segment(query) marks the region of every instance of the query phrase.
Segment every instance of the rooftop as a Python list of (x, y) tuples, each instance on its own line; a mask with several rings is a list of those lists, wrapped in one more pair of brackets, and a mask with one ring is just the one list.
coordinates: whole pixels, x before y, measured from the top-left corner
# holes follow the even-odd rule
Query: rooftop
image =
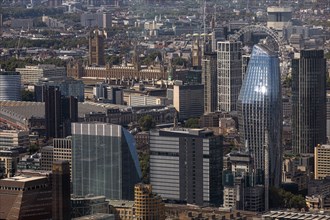
[(23, 175), (19, 176), (16, 176), (8, 178), (2, 179), (2, 181), (11, 181), (22, 182), (26, 182), (38, 180), (46, 178), (45, 176), (28, 176)]
[(134, 201), (122, 200), (109, 200), (109, 205), (116, 207), (127, 208), (132, 208), (134, 205)]

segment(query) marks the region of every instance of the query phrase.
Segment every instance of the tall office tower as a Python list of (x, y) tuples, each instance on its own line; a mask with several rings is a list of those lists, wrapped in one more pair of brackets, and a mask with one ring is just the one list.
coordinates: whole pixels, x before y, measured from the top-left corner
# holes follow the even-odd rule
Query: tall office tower
[(103, 30), (101, 31), (97, 29), (95, 30), (90, 32), (89, 41), (89, 65), (103, 66), (106, 64), (105, 63), (104, 56), (105, 58), (104, 49), (104, 32)]
[(50, 138), (53, 137), (61, 137), (60, 131), (61, 123), (61, 104), (60, 106), (61, 100), (61, 93), (57, 88), (53, 87), (49, 87), (44, 91), (45, 103), (45, 119), (46, 133), (46, 137)]
[(141, 171), (133, 137), (128, 131), (119, 125), (103, 123), (72, 123), (72, 166), (73, 194), (80, 196), (84, 196), (89, 194), (100, 195), (104, 195), (107, 199), (134, 200), (134, 186), (141, 180)]
[(323, 50), (302, 50), (295, 59), (292, 60), (292, 138), (292, 142), (293, 152), (297, 154), (309, 153), (313, 153), (314, 148), (319, 144), (322, 144), (326, 142), (326, 61)]
[(53, 163), (52, 172), (52, 219), (57, 220), (70, 220), (71, 218), (71, 202), (70, 197), (71, 193), (70, 188), (70, 165), (68, 161), (56, 161)]
[(135, 185), (134, 209), (135, 218), (143, 220), (152, 219), (165, 220), (165, 205), (162, 200), (162, 198), (158, 195), (154, 194), (152, 191), (152, 186), (149, 184), (140, 184), (142, 183)]
[(70, 97), (65, 97), (61, 96), (61, 93), (58, 88), (50, 86), (44, 90), (45, 108), (46, 132), (46, 138), (58, 138), (65, 137), (71, 134), (71, 122), (76, 122), (78, 119), (78, 103), (76, 98)]
[(20, 175), (0, 180), (0, 219), (22, 219), (26, 220), (45, 219), (52, 219), (52, 185), (49, 177), (45, 176)]
[(221, 203), (222, 197), (221, 187), (222, 155), (222, 140), (221, 136), (214, 136), (212, 131), (200, 129), (183, 130), (167, 129), (155, 131), (150, 131), (150, 182), (153, 187), (153, 191), (161, 196), (165, 199), (179, 201), (185, 201), (190, 204), (202, 205), (213, 204), (217, 205)]
[(327, 118), (326, 131), (327, 140), (329, 143), (330, 139), (330, 91), (327, 91), (326, 98), (326, 116)]
[(241, 53), (242, 43), (240, 42), (223, 41), (218, 43), (217, 60), (217, 71), (218, 81), (217, 79), (218, 87), (218, 110), (227, 112), (236, 111), (237, 100), (238, 98), (242, 83), (242, 51)]
[(72, 141), (71, 137), (66, 137), (68, 138), (54, 138), (53, 141), (53, 161), (68, 161), (70, 165), (70, 174), (72, 178), (72, 172), (71, 168), (72, 162)]
[[(282, 146), (281, 142), (282, 126), (281, 80), (278, 56), (264, 45), (255, 45), (253, 48), (247, 71), (238, 100), (238, 106), (239, 126), (241, 142), (253, 156), (254, 169), (258, 172), (263, 172), (265, 188), (265, 193), (269, 193), (267, 189), (269, 184), (278, 188), (281, 181), (281, 168)], [(268, 200), (266, 195), (265, 204), (267, 209)]]
[(18, 72), (14, 72), (2, 71), (0, 68), (0, 101), (20, 101), (21, 99), (21, 77), (19, 73)]
[(176, 110), (178, 111), (179, 115), (179, 120), (186, 120), (190, 118), (199, 118), (202, 114), (203, 116), (204, 108), (204, 86), (202, 85), (176, 85), (174, 86), (173, 95), (173, 104)]
[(215, 53), (204, 53), (202, 61), (202, 83), (204, 86), (204, 113), (216, 112), (217, 108), (217, 54)]

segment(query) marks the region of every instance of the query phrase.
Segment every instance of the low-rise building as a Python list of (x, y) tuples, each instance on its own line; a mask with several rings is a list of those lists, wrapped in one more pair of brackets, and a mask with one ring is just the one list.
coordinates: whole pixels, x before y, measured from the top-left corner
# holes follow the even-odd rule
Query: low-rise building
[(107, 201), (106, 200), (105, 196), (100, 196), (88, 195), (90, 196), (81, 197), (77, 197), (75, 196), (71, 197), (71, 208), (72, 218), (76, 218), (88, 215), (92, 215), (98, 213), (104, 213), (108, 214), (109, 212), (109, 202)]
[(16, 68), (16, 72), (19, 72), (21, 75), (21, 80), (22, 84), (36, 84), (40, 78), (46, 77), (47, 79), (48, 77), (55, 78), (61, 78), (66, 77), (66, 71), (65, 67), (56, 67), (55, 65), (45, 64), (40, 64), (36, 66), (25, 66), (25, 68)]
[(24, 147), (28, 147), (29, 145), (29, 133), (28, 131), (16, 130), (0, 130), (0, 150), (7, 150), (11, 148), (19, 146)]

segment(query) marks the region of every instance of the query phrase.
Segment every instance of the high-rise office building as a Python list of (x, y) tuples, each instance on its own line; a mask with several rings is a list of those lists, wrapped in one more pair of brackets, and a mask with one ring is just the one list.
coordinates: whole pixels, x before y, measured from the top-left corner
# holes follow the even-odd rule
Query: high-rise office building
[(176, 85), (174, 86), (173, 97), (173, 104), (176, 110), (178, 111), (179, 115), (179, 120), (185, 120), (191, 118), (199, 118), (202, 114), (203, 116), (204, 108), (204, 86), (202, 85)]
[(134, 209), (135, 218), (137, 219), (144, 220), (152, 219), (165, 220), (165, 205), (162, 200), (162, 198), (158, 195), (154, 194), (152, 191), (152, 186), (149, 184), (140, 184), (142, 183), (135, 185)]
[(21, 99), (21, 77), (19, 73), (18, 72), (14, 72), (2, 71), (0, 68), (0, 101), (20, 101)]
[[(279, 60), (277, 55), (265, 46), (256, 44), (253, 48), (247, 71), (238, 100), (238, 117), (241, 142), (253, 156), (253, 166), (257, 173), (261, 172), (264, 177), (265, 193), (268, 193), (268, 186), (271, 185), (279, 187), (281, 180), (281, 175), (282, 139), (281, 141), (282, 127), (281, 78), (279, 66)], [(265, 205), (267, 210), (268, 198), (265, 194)]]
[(330, 91), (327, 91), (326, 98), (326, 119), (327, 117), (326, 124), (326, 131), (327, 141), (330, 141)]
[(53, 163), (52, 172), (52, 219), (55, 220), (70, 220), (71, 218), (71, 204), (70, 197), (71, 193), (70, 188), (70, 165), (68, 161), (56, 161)]
[(68, 161), (70, 166), (70, 174), (72, 177), (72, 169), (71, 171), (72, 165), (72, 141), (71, 137), (66, 137), (68, 138), (54, 138), (53, 141), (53, 161)]
[(217, 108), (217, 100), (218, 102), (217, 95), (217, 54), (215, 53), (204, 53), (202, 61), (202, 83), (204, 86), (204, 113), (216, 112)]
[(89, 41), (89, 65), (103, 66), (105, 65), (105, 61), (104, 56), (105, 58), (104, 49), (104, 31), (101, 31), (97, 29), (95, 30), (90, 32)]
[(222, 138), (219, 136), (214, 136), (212, 131), (200, 129), (183, 130), (167, 129), (150, 131), (150, 182), (153, 187), (153, 192), (157, 193), (165, 199), (180, 201), (185, 201), (190, 204), (202, 205), (211, 204), (220, 204), (222, 199), (221, 184), (222, 158)]
[(326, 61), (323, 50), (303, 50), (298, 54), (296, 54), (296, 58), (292, 60), (292, 142), (293, 152), (297, 154), (306, 153), (313, 153), (314, 148), (319, 144), (322, 144), (326, 142)]
[(217, 49), (217, 70), (218, 82), (218, 110), (227, 112), (236, 111), (237, 100), (239, 95), (242, 83), (242, 43), (240, 42), (222, 41), (218, 42)]
[(60, 92), (58, 88), (50, 86), (44, 90), (45, 108), (46, 134), (47, 138), (58, 138), (65, 137), (71, 134), (71, 122), (76, 122), (78, 119), (78, 103), (76, 98), (72, 97), (63, 97)]
[(104, 195), (108, 199), (120, 199), (129, 200), (134, 198), (134, 186), (141, 180), (141, 171), (133, 137), (129, 132), (120, 125), (116, 125), (104, 123), (72, 123), (72, 166), (73, 194), (79, 196), (84, 196), (89, 194), (100, 195)]

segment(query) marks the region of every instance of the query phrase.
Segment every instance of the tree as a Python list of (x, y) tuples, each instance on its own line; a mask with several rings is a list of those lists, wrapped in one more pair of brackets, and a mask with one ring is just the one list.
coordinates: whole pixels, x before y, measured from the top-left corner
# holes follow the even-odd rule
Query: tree
[(120, 57), (115, 55), (111, 55), (109, 59), (110, 64), (115, 65), (120, 65), (121, 61)]
[(277, 209), (282, 208), (292, 208), (299, 209), (306, 208), (306, 204), (305, 199), (302, 195), (296, 195), (290, 192), (286, 191), (282, 189), (274, 188), (276, 187), (271, 187), (270, 190), (270, 207), (273, 208)]
[(145, 152), (141, 152), (139, 155), (139, 159), (142, 173), (142, 181), (145, 183), (149, 183), (149, 160), (150, 158), (149, 153)]
[(154, 128), (156, 124), (155, 121), (151, 115), (146, 115), (142, 117), (141, 117), (138, 122), (139, 125), (143, 131), (148, 131), (153, 128)]
[(180, 57), (175, 57), (177, 58), (174, 58), (172, 63), (174, 64), (172, 65), (181, 66), (186, 66), (187, 64), (187, 60), (184, 59)]
[(188, 128), (197, 128), (201, 127), (199, 125), (199, 119), (197, 118), (191, 118), (187, 120), (185, 124), (185, 127)]

